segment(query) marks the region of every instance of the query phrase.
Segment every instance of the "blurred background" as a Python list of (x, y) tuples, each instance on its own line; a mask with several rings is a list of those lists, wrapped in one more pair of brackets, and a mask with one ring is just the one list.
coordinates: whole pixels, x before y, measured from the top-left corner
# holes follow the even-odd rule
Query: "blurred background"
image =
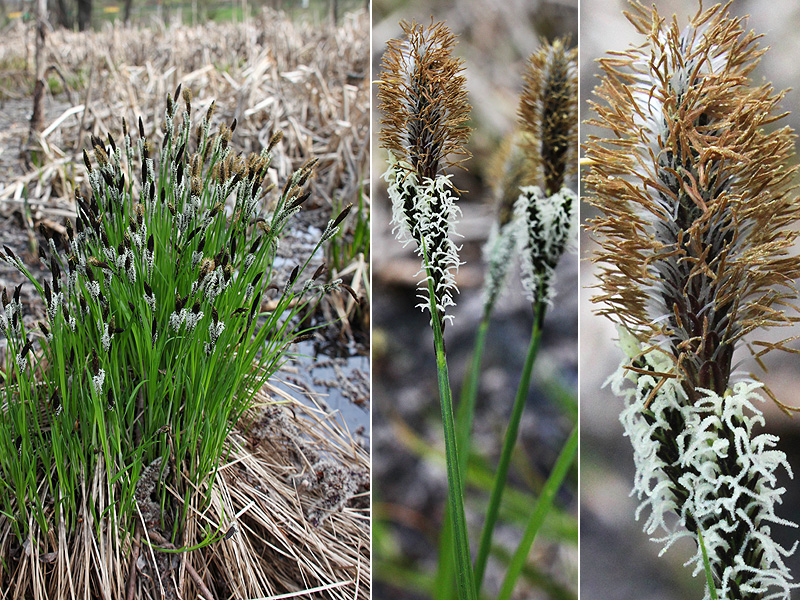
[[(616, 331), (608, 320), (592, 314), (592, 287), (596, 282), (593, 265), (589, 261), (596, 246), (584, 231), (581, 238), (581, 336), (580, 370), (581, 384), (581, 547), (581, 599), (586, 600), (671, 600), (703, 597), (703, 574), (693, 579), (683, 564), (693, 553), (692, 544), (674, 546), (659, 559), (660, 545), (649, 541), (642, 529), (645, 516), (638, 522), (633, 518), (638, 502), (629, 496), (634, 472), (632, 449), (617, 418), (623, 403), (602, 384), (617, 367), (622, 355), (615, 345)], [(797, 58), (800, 47), (800, 5), (794, 0), (742, 0), (731, 3), (730, 14), (741, 16), (750, 15), (745, 26), (762, 35), (761, 45), (771, 47), (752, 76), (756, 85), (770, 80), (777, 90), (799, 85), (800, 63)], [(620, 51), (645, 41), (623, 15), (627, 1), (581, 0), (580, 75), (581, 121), (593, 116), (587, 105), (600, 72), (595, 60), (608, 51)], [(800, 405), (800, 373), (797, 356), (775, 353), (765, 359), (770, 372), (764, 374), (748, 357), (747, 349), (740, 349), (736, 357), (742, 361), (739, 370), (757, 374), (784, 404)], [(780, 446), (796, 470), (800, 463), (800, 422), (783, 414), (769, 401), (764, 406), (768, 431), (780, 435)], [(655, 5), (664, 18), (676, 14), (682, 28), (698, 10), (697, 0), (657, 0), (644, 5)], [(779, 516), (800, 522), (800, 484), (781, 472), (786, 489)], [(800, 129), (800, 93), (789, 91), (781, 107), (794, 112), (783, 123)], [(775, 537), (787, 548), (798, 539), (797, 529), (773, 526)], [(797, 331), (783, 330), (758, 336), (762, 339), (781, 339)], [(796, 578), (800, 575), (800, 556), (786, 559)], [(593, 134), (607, 135), (583, 124), (580, 138)], [(582, 215), (585, 220), (596, 214), (584, 202)]]
[[(373, 111), (373, 316), (373, 366), (374, 598), (430, 598), (447, 489), (441, 419), (429, 316), (415, 308), (419, 261), (410, 246), (404, 249), (391, 235), (389, 203), (381, 176), (386, 171), (386, 152), (378, 147), (379, 112)], [(380, 0), (373, 3), (373, 79), (378, 79), (385, 41), (401, 35), (399, 20), (413, 20), (425, 25), (442, 19), (458, 37), (455, 54), (464, 59), (474, 129), (468, 148), (474, 156), (454, 175), (455, 186), (466, 192), (458, 202), (464, 214), (459, 226), (462, 265), (456, 278), (460, 293), (445, 335), (454, 397), (458, 397), (481, 314), (484, 265), (480, 253), (495, 216), (491, 164), (494, 153), (515, 122), (523, 68), (542, 40), (564, 35), (577, 42), (577, 0), (538, 1), (524, 0), (398, 1)], [(495, 595), (506, 569), (508, 557), (518, 543), (523, 523), (576, 419), (578, 275), (577, 256), (564, 255), (557, 273), (557, 299), (548, 312), (509, 485), (513, 499), (496, 534), (500, 546), (490, 562), (486, 583), (489, 596)], [(530, 338), (533, 316), (516, 274), (495, 312), (484, 357), (474, 430), (475, 449), (467, 492), (467, 509), (473, 552), (476, 548), (495, 465)], [(519, 598), (575, 598), (577, 593), (577, 471), (574, 467), (534, 545), (526, 574), (527, 583), (517, 591)]]

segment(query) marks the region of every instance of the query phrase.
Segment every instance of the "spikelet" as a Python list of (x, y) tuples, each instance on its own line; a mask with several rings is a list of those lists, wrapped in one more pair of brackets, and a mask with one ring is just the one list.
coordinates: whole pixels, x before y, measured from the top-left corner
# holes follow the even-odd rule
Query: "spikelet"
[(568, 49), (566, 39), (557, 39), (551, 44), (545, 43), (530, 59), (524, 75), (524, 86), (518, 111), (521, 133), (521, 142), (528, 159), (527, 167), (530, 171), (527, 185), (539, 185), (548, 196), (557, 193), (564, 185), (565, 177), (577, 172), (577, 48)]
[(576, 248), (578, 206), (576, 194), (564, 186), (565, 178), (577, 171), (577, 49), (568, 50), (566, 41), (560, 39), (551, 44), (545, 43), (530, 59), (524, 75), (524, 85), (518, 112), (518, 129), (502, 146), (494, 170), (500, 175), (495, 186), (498, 199), (498, 221), (484, 250), (485, 259), (488, 265), (483, 310), (490, 310), (500, 293), (515, 253), (520, 252), (522, 259), (522, 281), (531, 302), (550, 302), (553, 296), (552, 281), (557, 263), (565, 250)]
[[(389, 152), (389, 168), (383, 177), (389, 185), (388, 192), (392, 202), (395, 233), (401, 242), (415, 244), (426, 276), (420, 286), (421, 308), (430, 309), (434, 299), (438, 309), (437, 318), (443, 319), (446, 308), (454, 304), (453, 297), (457, 290), (454, 276), (459, 266), (458, 247), (452, 239), (455, 235), (454, 226), (460, 213), (456, 203), (458, 194), (444, 170), (465, 160), (469, 155), (464, 147), (470, 132), (467, 122), (470, 108), (467, 102), (462, 61), (452, 56), (455, 38), (443, 23), (432, 24), (428, 29), (414, 23), (401, 22), (405, 38), (389, 41), (382, 62), (383, 69), (378, 95), (382, 117), (381, 143)], [(428, 280), (433, 285), (435, 299), (428, 298)]]
[(782, 305), (797, 296), (790, 282), (800, 276), (800, 263), (787, 254), (797, 235), (789, 226), (798, 218), (798, 199), (791, 193), (793, 136), (788, 127), (766, 132), (764, 128), (779, 119), (778, 104), (784, 94), (774, 92), (769, 84), (754, 86), (747, 78), (761, 55), (754, 33), (745, 33), (740, 19), (730, 19), (720, 5), (698, 14), (684, 31), (637, 3), (628, 18), (648, 39), (648, 44), (599, 61), (606, 75), (594, 92), (603, 103), (593, 105), (598, 117), (591, 123), (610, 131), (612, 138), (590, 138), (585, 151), (593, 165), (585, 181), (601, 214), (590, 227), (603, 248), (594, 258), (600, 265), (601, 294), (594, 299), (605, 306), (599, 311), (623, 325), (642, 342), (662, 346), (678, 363), (689, 399), (696, 398), (695, 388), (711, 389), (722, 395), (727, 389), (734, 347), (738, 339), (757, 328), (789, 324)]
[[(628, 19), (647, 39), (645, 44), (600, 60), (605, 76), (595, 91), (601, 103), (592, 105), (598, 117), (590, 123), (608, 130), (610, 138), (590, 137), (585, 150), (592, 167), (585, 180), (600, 214), (589, 227), (602, 246), (594, 260), (600, 264), (600, 312), (620, 324), (620, 344), (628, 356), (611, 380), (612, 390), (626, 401), (621, 420), (633, 446), (637, 471), (633, 490), (642, 500), (637, 514), (649, 511), (644, 530), (651, 534), (661, 531), (665, 549), (682, 536), (704, 541), (718, 598), (788, 598), (795, 587), (783, 559), (795, 550), (782, 548), (771, 537), (770, 524), (795, 526), (774, 514), (784, 489), (777, 487), (775, 472), (782, 467), (791, 472), (775, 436), (755, 432), (764, 420), (755, 403), (763, 401), (760, 384), (749, 379), (731, 381), (732, 357), (737, 341), (759, 328), (790, 324), (794, 319), (783, 312), (797, 298), (792, 282), (800, 273), (800, 265), (787, 254), (797, 235), (790, 227), (800, 213), (800, 206), (792, 191), (793, 134), (788, 128), (765, 130), (779, 118), (778, 105), (783, 96), (768, 85), (753, 86), (748, 77), (762, 54), (753, 32), (744, 32), (742, 20), (729, 17), (725, 5), (698, 12), (685, 29), (634, 2)], [(696, 576), (704, 571), (700, 544), (692, 560)], [(677, 525), (666, 515), (678, 514)]]

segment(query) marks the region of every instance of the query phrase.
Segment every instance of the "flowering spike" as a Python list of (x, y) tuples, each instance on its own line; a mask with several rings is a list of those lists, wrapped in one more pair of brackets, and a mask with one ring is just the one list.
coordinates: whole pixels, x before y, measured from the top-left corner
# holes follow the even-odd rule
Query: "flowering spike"
[(556, 39), (552, 45), (546, 43), (530, 57), (529, 63), (524, 75), (524, 85), (518, 112), (522, 132), (521, 142), (529, 161), (527, 165), (532, 171), (529, 176), (530, 181), (537, 182), (548, 195), (555, 194), (563, 187), (565, 176), (577, 172), (577, 48), (568, 49), (566, 40)]
[[(608, 131), (610, 138), (590, 137), (585, 150), (592, 167), (585, 181), (601, 214), (590, 226), (602, 246), (594, 260), (600, 264), (601, 313), (620, 323), (620, 344), (629, 356), (611, 380), (613, 391), (627, 400), (621, 419), (634, 448), (637, 470), (634, 490), (650, 513), (644, 528), (649, 534), (664, 529), (667, 548), (679, 537), (702, 535), (719, 599), (788, 598), (794, 585), (783, 559), (791, 553), (772, 541), (769, 524), (794, 525), (776, 517), (774, 508), (784, 490), (776, 485), (775, 470), (789, 467), (773, 436), (753, 432), (764, 420), (753, 402), (762, 400), (759, 384), (749, 380), (731, 381), (732, 357), (738, 341), (754, 329), (789, 324), (797, 320), (783, 312), (798, 299), (791, 282), (800, 275), (800, 264), (788, 253), (798, 234), (792, 226), (800, 215), (800, 203), (793, 193), (793, 134), (789, 128), (774, 128), (782, 95), (766, 83), (755, 87), (748, 77), (762, 54), (755, 34), (744, 31), (741, 19), (728, 17), (726, 5), (698, 12), (685, 30), (636, 2), (627, 18), (647, 39), (646, 43), (600, 61), (605, 76), (595, 91), (601, 103), (593, 105), (597, 118), (590, 123)], [(700, 549), (691, 560), (697, 574), (704, 570)], [(680, 517), (677, 528), (665, 516), (672, 511)]]
[(422, 260), (425, 273), (421, 308), (430, 308), (432, 303), (427, 297), (427, 281), (432, 284), (440, 319), (448, 306), (453, 305), (453, 296), (457, 291), (454, 274), (460, 264), (457, 245), (452, 241), (453, 227), (460, 212), (455, 203), (458, 194), (444, 170), (448, 166), (457, 165), (469, 156), (464, 147), (470, 132), (467, 122), (470, 108), (467, 101), (462, 61), (451, 55), (456, 39), (443, 23), (432, 24), (428, 29), (414, 23), (400, 22), (406, 37), (388, 42), (382, 65), (383, 71), (378, 93), (380, 108), (383, 112), (381, 138), (382, 145), (390, 152), (389, 168), (384, 177), (389, 185), (388, 191), (393, 207), (393, 221), (398, 239), (406, 244), (413, 241)]

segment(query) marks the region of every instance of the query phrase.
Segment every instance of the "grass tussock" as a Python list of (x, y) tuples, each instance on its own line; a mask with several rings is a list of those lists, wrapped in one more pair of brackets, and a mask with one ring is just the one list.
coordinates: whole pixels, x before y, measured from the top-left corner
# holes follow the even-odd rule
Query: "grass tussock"
[[(40, 282), (7, 245), (0, 257), (24, 274), (46, 307), (47, 317), (33, 327), (22, 318), (21, 287), (1, 292), (0, 333), (9, 340), (0, 396), (0, 534), (3, 557), (0, 582), (16, 598), (126, 597), (263, 596), (277, 589), (289, 592), (318, 587), (326, 589), (361, 589), (361, 540), (346, 552), (360, 517), (350, 512), (351, 527), (339, 525), (326, 543), (318, 543), (316, 559), (295, 548), (325, 537), (323, 527), (368, 490), (368, 472), (351, 443), (345, 456), (334, 443), (308, 442), (308, 423), (271, 404), (251, 423), (255, 396), (285, 359), (290, 345), (308, 332), (304, 318), (338, 283), (318, 282), (323, 269), (308, 273), (311, 257), (337, 232), (350, 207), (328, 222), (311, 253), (283, 279), (274, 268), (278, 243), (286, 227), (312, 193), (307, 188), (317, 161), (308, 161), (275, 190), (266, 177), (280, 135), (274, 135), (260, 154), (235, 154), (230, 145), (237, 121), (211, 132), (213, 105), (193, 120), (192, 94), (168, 95), (159, 150), (140, 119), (132, 132), (123, 124), (123, 139), (92, 137), (93, 152), (82, 155), (91, 188), (87, 197), (76, 191), (77, 220), (65, 222), (65, 236), (47, 236), (38, 257), (50, 275)], [(276, 515), (277, 493), (298, 523), (295, 534), (284, 517), (277, 535), (265, 514)], [(294, 568), (272, 566), (271, 551), (294, 560)], [(251, 455), (241, 455), (243, 447), (232, 427), (244, 427)], [(252, 459), (265, 440), (273, 444), (272, 458)], [(230, 552), (236, 553), (235, 566), (216, 562)], [(274, 468), (283, 488), (267, 473)], [(239, 532), (242, 542), (228, 544)], [(357, 572), (342, 577), (351, 565)]]

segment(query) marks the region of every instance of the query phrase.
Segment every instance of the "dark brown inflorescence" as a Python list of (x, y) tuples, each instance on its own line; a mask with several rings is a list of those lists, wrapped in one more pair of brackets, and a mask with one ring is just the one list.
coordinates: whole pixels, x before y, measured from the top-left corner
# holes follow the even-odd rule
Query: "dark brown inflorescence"
[[(443, 23), (432, 24), (427, 29), (415, 23), (400, 22), (405, 37), (389, 41), (384, 55), (378, 95), (382, 118), (381, 143), (389, 152), (390, 167), (384, 177), (389, 184), (388, 192), (393, 205), (393, 221), (398, 238), (405, 243), (415, 242), (427, 277), (421, 285), (423, 300), (421, 307), (430, 308), (435, 300), (438, 316), (442, 316), (447, 306), (452, 305), (455, 288), (454, 273), (459, 266), (458, 248), (452, 240), (453, 227), (460, 212), (455, 204), (458, 194), (445, 171), (447, 167), (458, 165), (469, 156), (464, 146), (471, 132), (467, 124), (470, 108), (467, 99), (462, 61), (451, 55), (456, 39)], [(435, 297), (426, 299), (428, 281), (432, 285)]]

